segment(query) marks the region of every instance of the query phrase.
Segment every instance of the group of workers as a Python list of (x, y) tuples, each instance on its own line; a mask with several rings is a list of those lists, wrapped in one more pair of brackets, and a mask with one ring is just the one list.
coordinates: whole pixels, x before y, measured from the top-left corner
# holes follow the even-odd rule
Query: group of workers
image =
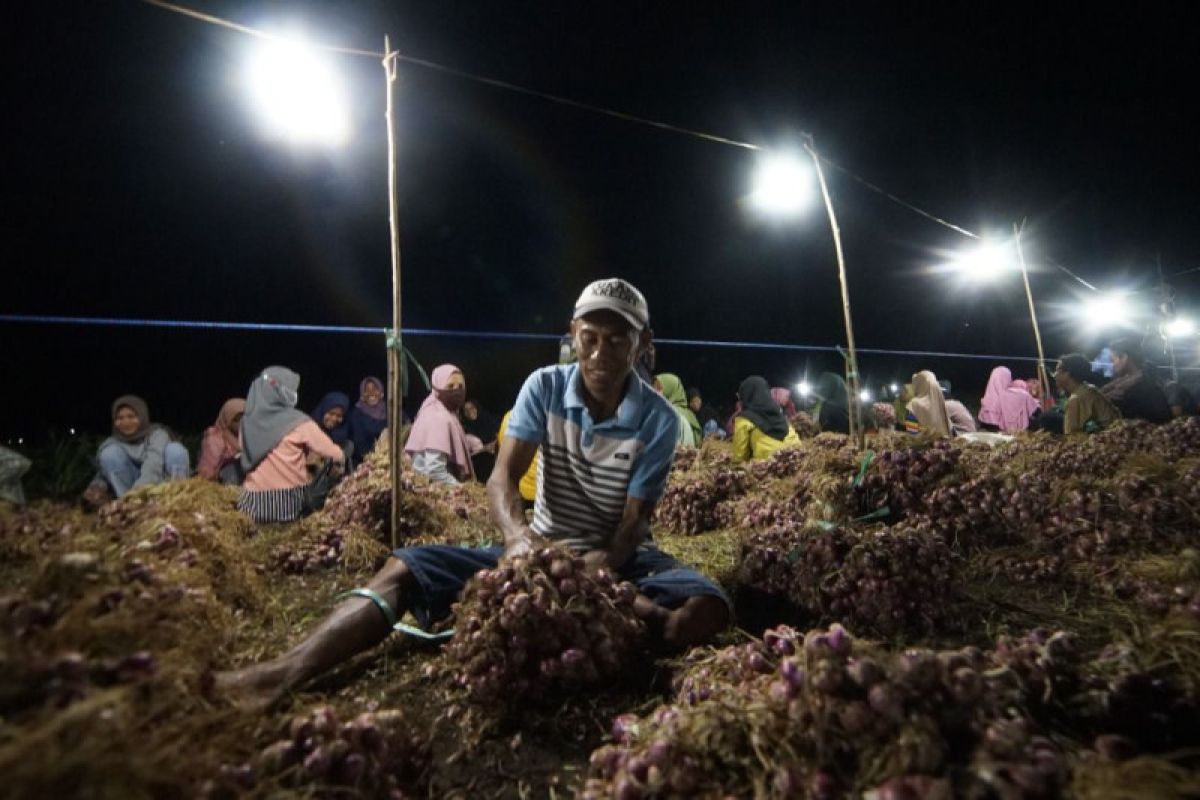
[[(404, 451), (413, 469), (438, 482), (457, 483), (480, 478), (476, 460), (489, 457), (487, 487), (492, 519), (505, 538), (503, 547), (465, 548), (438, 545), (399, 549), (367, 586), (356, 590), (297, 645), (277, 659), (219, 675), (216, 686), (253, 704), (268, 703), (386, 637), (406, 610), (425, 626), (444, 618), (463, 585), (476, 572), (550, 541), (575, 550), (592, 566), (608, 568), (638, 588), (635, 610), (665, 644), (683, 646), (710, 640), (731, 619), (729, 599), (713, 581), (658, 550), (650, 534), (651, 513), (664, 490), (677, 447), (699, 445), (705, 437), (732, 438), (734, 460), (760, 459), (798, 442), (792, 393), (753, 375), (741, 382), (733, 415), (722, 424), (721, 415), (671, 373), (654, 374), (649, 309), (640, 290), (615, 277), (589, 284), (577, 300), (570, 325), (571, 362), (538, 369), (525, 380), (513, 407), (499, 423), (466, 396), (466, 378), (458, 367), (445, 363), (433, 371), (430, 390), (406, 435)], [(198, 474), (210, 480), (241, 484), (238, 507), (258, 521), (287, 521), (312, 510), (340, 473), (374, 447), (387, 423), (382, 381), (365, 378), (353, 408), (345, 394), (326, 394), (310, 416), (297, 410), (300, 376), (285, 367), (272, 366), (255, 376), (245, 399), (229, 399), (203, 437)], [(1139, 352), (1127, 341), (1112, 344), (1115, 379), (1097, 389), (1089, 361), (1076, 353), (1062, 357), (1054, 373), (1055, 384), (1067, 396), (1056, 402), (1038, 381), (1016, 381), (1005, 366), (993, 370), (976, 419), (929, 370), (916, 373), (895, 412), (881, 413), (877, 404), (864, 412), (865, 427), (888, 427), (903, 416), (903, 429), (944, 437), (981, 429), (1009, 433), (1036, 427), (1070, 433), (1095, 431), (1121, 416), (1164, 421), (1176, 413), (1192, 413), (1195, 403), (1178, 392), (1170, 398), (1142, 367)], [(88, 493), (119, 496), (135, 487), (190, 474), (188, 454), (166, 429), (152, 423), (145, 401), (127, 394), (112, 403), (112, 434), (99, 449), (100, 473)], [(828, 372), (818, 384), (819, 407), (813, 419), (825, 430), (847, 431), (852, 407), (844, 379)]]
[[(321, 507), (334, 483), (373, 449), (389, 422), (383, 381), (369, 376), (360, 381), (358, 402), (337, 391), (325, 394), (310, 415), (297, 410), (300, 376), (285, 367), (272, 365), (255, 377), (245, 398), (229, 398), (202, 437), (195, 474), (206, 479), (240, 486), (239, 507), (258, 522), (288, 522)], [(1178, 384), (1160, 385), (1145, 368), (1139, 342), (1123, 338), (1110, 344), (1113, 379), (1103, 384), (1091, 361), (1076, 352), (1061, 357), (1050, 381), (1015, 379), (1007, 366), (993, 368), (976, 416), (929, 370), (918, 371), (893, 403), (862, 404), (859, 425), (867, 431), (893, 428), (938, 436), (954, 436), (982, 431), (1012, 434), (1029, 429), (1069, 434), (1099, 430), (1120, 417), (1162, 423), (1176, 416), (1198, 413), (1195, 398)], [(654, 373), (655, 353), (649, 341), (633, 364), (634, 375), (660, 395), (674, 414), (674, 445), (696, 447), (706, 438), (730, 438), (734, 462), (766, 458), (778, 449), (798, 443), (798, 412), (792, 392), (755, 375), (740, 382), (732, 415), (726, 417), (706, 402), (699, 388), (686, 388), (676, 373)], [(404, 452), (414, 470), (439, 483), (486, 482), (508, 431), (512, 410), (497, 421), (477, 400), (468, 399), (465, 373), (452, 363), (433, 370), (430, 390), (405, 436)], [(96, 505), (137, 487), (192, 475), (188, 451), (166, 427), (152, 423), (146, 401), (126, 394), (112, 402), (112, 430), (97, 452), (98, 473), (83, 495), (86, 503)], [(827, 371), (816, 384), (808, 429), (849, 433), (851, 405), (846, 380)], [(19, 477), (29, 468), (29, 460), (11, 450), (0, 452), (0, 499), (23, 503)], [(538, 494), (538, 452), (518, 482), (518, 496), (531, 508)], [(559, 362), (575, 363), (577, 344), (572, 337)]]

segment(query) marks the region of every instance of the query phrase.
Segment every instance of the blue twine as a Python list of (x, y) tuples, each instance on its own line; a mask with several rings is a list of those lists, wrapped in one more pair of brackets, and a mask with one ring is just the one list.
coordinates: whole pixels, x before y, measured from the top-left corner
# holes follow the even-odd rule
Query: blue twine
[[(389, 328), (361, 326), (166, 320), (38, 315), (0, 314), (0, 322), (47, 324), (225, 330), (247, 330), (289, 332), (387, 335)], [(693, 340), (655, 337), (655, 343), (669, 345), (806, 352), (839, 352), (840, 346), (831, 346), (716, 340)], [(422, 328), (402, 328), (402, 335), (432, 337), (559, 341), (562, 335), (490, 331), (468, 331)], [(1036, 363), (1038, 359), (1026, 356), (970, 354), (921, 350), (893, 350), (874, 348), (856, 348), (859, 354), (968, 359), (994, 361), (1019, 361)], [(1179, 367), (1183, 370), (1197, 369)]]

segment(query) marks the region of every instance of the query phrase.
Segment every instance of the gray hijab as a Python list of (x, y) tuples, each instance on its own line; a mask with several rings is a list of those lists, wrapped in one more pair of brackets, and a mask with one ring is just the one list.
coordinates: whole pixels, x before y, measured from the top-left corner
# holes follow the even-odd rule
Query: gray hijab
[(248, 391), (247, 402), (240, 429), (242, 445), (240, 460), (243, 468), (248, 472), (254, 469), (289, 432), (300, 424), (310, 419), (307, 415), (294, 409), (298, 399), (299, 375), (286, 367), (272, 366), (265, 369), (252, 383)]
[[(134, 395), (123, 395), (114, 401), (111, 408), (111, 414), (114, 424), (110, 437), (126, 444), (137, 444), (158, 426), (151, 425), (147, 403), (141, 398)], [(115, 426), (115, 421), (118, 411), (123, 407), (129, 407), (139, 417), (139, 427), (134, 433), (127, 436), (118, 431)]]

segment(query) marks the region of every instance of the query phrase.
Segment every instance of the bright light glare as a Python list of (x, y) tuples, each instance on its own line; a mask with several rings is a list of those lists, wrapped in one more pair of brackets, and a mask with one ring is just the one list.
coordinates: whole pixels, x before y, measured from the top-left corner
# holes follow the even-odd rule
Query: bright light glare
[(1131, 311), (1126, 297), (1119, 293), (1111, 292), (1099, 295), (1084, 302), (1082, 309), (1085, 323), (1090, 327), (1097, 328), (1128, 325), (1131, 320)]
[(1194, 323), (1190, 319), (1182, 318), (1177, 318), (1166, 325), (1166, 331), (1167, 335), (1173, 338), (1181, 338), (1193, 335), (1195, 331)]
[(888, 387), (893, 395), (898, 395), (900, 391), (900, 387), (897, 383), (893, 383)]
[(951, 263), (952, 268), (957, 272), (974, 281), (987, 282), (995, 280), (1002, 274), (1015, 268), (1015, 264), (1008, 247), (992, 243), (984, 243), (956, 257)]
[(287, 41), (273, 40), (264, 42), (247, 63), (246, 81), (252, 102), (270, 136), (308, 144), (339, 145), (348, 137), (349, 123), (342, 87), (326, 58), (296, 39)]
[(782, 217), (796, 214), (806, 209), (813, 201), (815, 194), (812, 171), (806, 160), (793, 156), (773, 155), (760, 162), (755, 172), (750, 201), (754, 208), (765, 214)]
[(806, 381), (801, 381), (796, 384), (797, 393), (802, 397), (808, 397), (811, 393), (811, 385)]
[(867, 389), (862, 389), (860, 392), (860, 400), (865, 403), (866, 402), (871, 402), (872, 398), (871, 392)]

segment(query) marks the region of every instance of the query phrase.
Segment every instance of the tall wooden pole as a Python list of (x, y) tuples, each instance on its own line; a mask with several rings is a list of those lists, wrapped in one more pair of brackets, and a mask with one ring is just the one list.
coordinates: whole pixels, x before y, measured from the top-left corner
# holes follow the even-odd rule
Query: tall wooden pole
[(805, 148), (812, 157), (831, 227), (837, 259), (847, 342), (847, 378), (849, 393), (848, 403), (850, 434), (851, 438), (860, 449), (865, 446), (865, 432), (862, 425), (861, 412), (860, 380), (853, 329), (846, 271), (840, 233), (831, 198), (812, 135), (805, 135)]
[(1042, 391), (1041, 397), (1045, 399), (1051, 397), (1049, 377), (1045, 365), (1045, 359), (1041, 336), (1029, 279), (1026, 261), (1024, 257), (1021, 239), (1021, 227), (1014, 223), (1013, 227), (1018, 257), (1023, 279), (1036, 344), (1038, 359), (1038, 376)]
[(394, 110), (394, 99), (398, 61), (390, 46), (390, 39), (385, 35), (385, 54), (382, 63), (385, 72), (388, 167), (388, 190), (393, 301), (392, 326), (387, 339), (388, 381), (388, 446), (391, 486), (391, 506), (390, 523), (392, 548), (397, 548), (400, 525), (400, 493), (403, 455), (401, 443), (402, 403), (402, 370), (403, 364), (401, 300), (401, 256), (399, 234)]

